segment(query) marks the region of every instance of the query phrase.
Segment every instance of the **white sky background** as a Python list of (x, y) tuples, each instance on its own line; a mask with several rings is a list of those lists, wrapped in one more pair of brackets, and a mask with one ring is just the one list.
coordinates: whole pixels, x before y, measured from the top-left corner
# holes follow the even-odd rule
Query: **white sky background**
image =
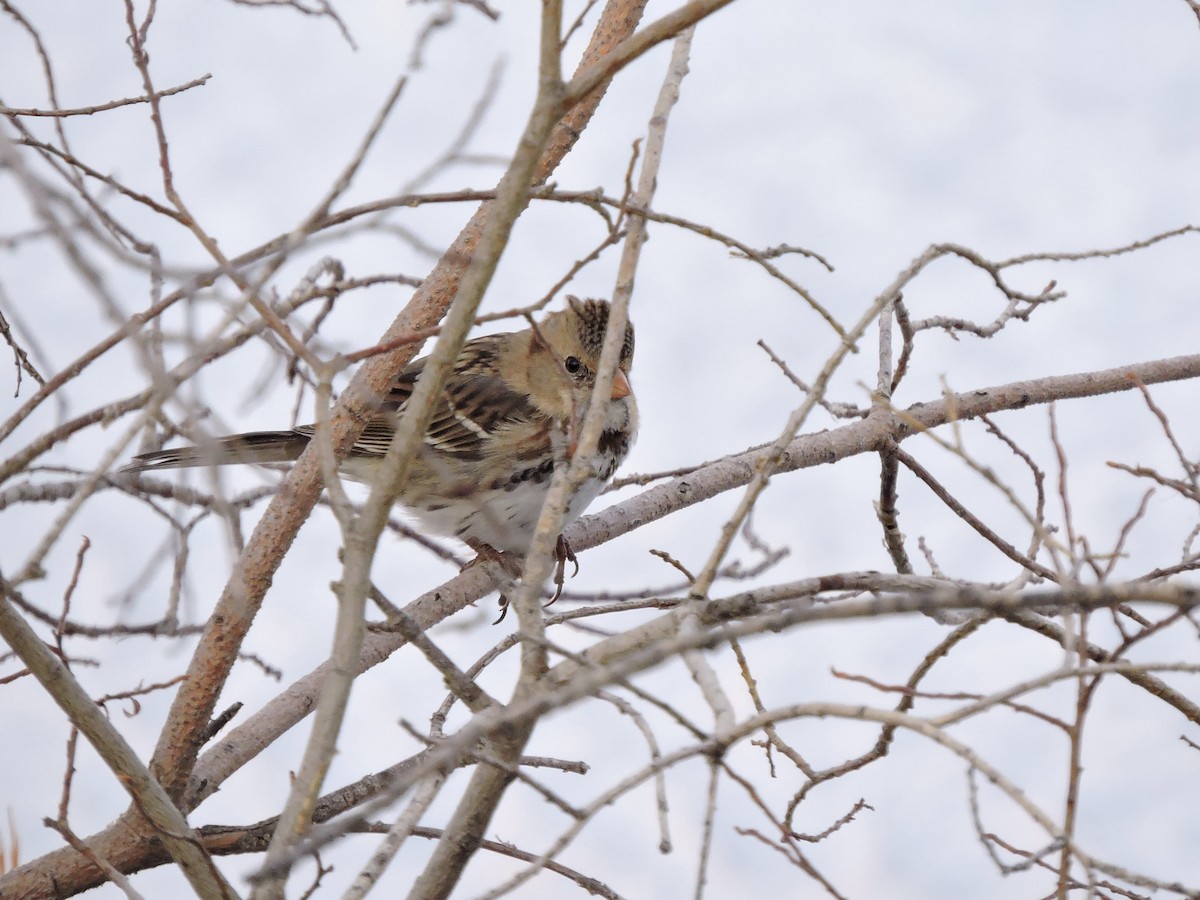
[[(1200, 202), (1200, 27), (1184, 0), (789, 3), (741, 0), (701, 26), (668, 137), (655, 208), (711, 225), (757, 248), (789, 243), (820, 252), (837, 271), (791, 256), (780, 265), (847, 324), (930, 242), (960, 242), (989, 257), (1118, 246), (1196, 221)], [(195, 2), (161, 3), (148, 47), (158, 88), (212, 73), (209, 84), (164, 102), (177, 187), (198, 219), (231, 256), (294, 227), (330, 186), (400, 71), (428, 7), (380, 1), (339, 6), (359, 50), (351, 50), (333, 25), (288, 11)], [(774, 438), (800, 396), (754, 344), (762, 337), (810, 382), (836, 344), (834, 333), (780, 284), (697, 236), (652, 225), (633, 302), (639, 342), (633, 376), (644, 424), (627, 473), (694, 463)], [(1196, 352), (1200, 259), (1194, 234), (1125, 258), (1019, 269), (1009, 281), (1033, 294), (1054, 277), (1069, 296), (989, 341), (926, 336), (897, 405), (936, 399), (942, 377), (954, 391)], [(816, 867), (849, 897), (994, 898), (1045, 894), (1049, 876), (997, 876), (970, 830), (963, 763), (908, 734), (883, 763), (814, 791), (797, 826), (819, 833), (862, 797), (875, 808), (808, 853)], [(1188, 731), (1183, 719), (1113, 680), (1099, 691), (1086, 760), (1080, 840), (1100, 858), (1200, 885), (1199, 756), (1176, 737)], [(386, 198), (438, 155), (457, 131), (496, 62), (505, 64), (500, 92), (470, 149), (504, 157), (512, 152), (532, 97), (537, 3), (510, 3), (496, 24), (465, 8), (434, 40), (345, 202)], [(779, 478), (754, 518), (760, 537), (793, 552), (766, 582), (855, 569), (890, 568), (870, 506), (878, 491), (878, 461), (865, 457)], [(767, 705), (821, 699), (892, 705), (893, 699), (829, 678), (830, 667), (900, 682), (945, 630), (924, 619), (812, 628), (748, 644)], [(696, 762), (669, 776), (674, 854), (658, 855), (652, 793), (643, 788), (607, 812), (562, 859), (629, 897), (691, 896), (706, 777)], [(1100, 547), (1110, 546), (1146, 488), (1104, 462), (1170, 466), (1171, 455), (1140, 399), (1128, 396), (1060, 405), (1074, 513)], [(86, 509), (50, 560), (51, 579), (28, 586), (31, 598), (55, 610), (82, 533), (94, 542), (73, 609), (85, 621), (145, 621), (158, 607), (118, 608), (116, 601), (161, 539), (157, 523), (132, 501), (115, 495)], [(319, 509), (278, 576), (247, 646), (294, 680), (328, 652), (338, 537), (331, 516)], [(67, 731), (30, 678), (4, 688), (0, 772), (0, 798), (15, 814), (25, 860), (59, 844), (39, 820), (55, 813)], [(44, 0), (25, 9), (52, 51), (61, 105), (82, 106), (140, 92), (125, 45), (122, 4)], [(0, 255), (0, 297), (44, 347), (54, 372), (112, 328), (50, 246)], [(330, 787), (411, 754), (417, 745), (394, 724), (420, 714), (443, 689), (425, 662), (406, 649), (359, 681)], [(670, 51), (664, 45), (620, 75), (580, 143), (553, 177), (560, 187), (620, 193), (632, 140), (642, 136)], [(580, 208), (536, 205), (521, 218), (484, 307), (507, 309), (538, 298), (603, 236), (599, 220)], [(697, 570), (737, 493), (671, 517), (584, 556), (573, 590), (594, 591), (677, 580), (648, 550), (661, 547)], [(558, 715), (537, 731), (529, 752), (587, 760), (591, 776), (544, 776), (554, 788), (583, 803), (646, 759), (646, 748), (629, 721), (595, 705)], [(723, 788), (709, 896), (819, 896), (814, 884), (734, 827), (769, 827), (729, 784)], [(1000, 712), (957, 731), (1056, 815), (1060, 809), (1067, 743), (1056, 731)], [(198, 378), (217, 431), (286, 427), (295, 401), (291, 388), (258, 389), (270, 353), (254, 343)], [(156, 148), (145, 108), (67, 121), (77, 156), (159, 198)], [(984, 692), (1055, 666), (1061, 655), (1009, 625), (992, 624), (925, 687)], [(947, 575), (1000, 582), (1016, 574), (907, 478), (899, 502), (918, 572), (917, 535), (925, 535)], [(301, 727), (244, 770), (191, 818), (195, 824), (249, 822), (276, 810), (307, 731)], [(982, 273), (944, 259), (905, 292), (913, 314), (991, 319), (1004, 302)], [(187, 658), (132, 639), (114, 647), (74, 645), (105, 665), (78, 672), (94, 695), (173, 675)], [(348, 296), (321, 332), (339, 350), (371, 345), (408, 295), (386, 286)], [(1129, 575), (1175, 561), (1195, 514), (1162, 493), (1152, 502), (1153, 524), (1131, 538)], [(37, 61), (24, 34), (0, 17), (0, 102), (13, 107), (46, 106)], [(453, 570), (387, 536), (374, 579), (398, 603), (437, 584)], [(567, 823), (530, 791), (514, 789), (489, 834), (538, 850)], [(211, 523), (195, 537), (187, 614), (202, 620), (224, 583), (231, 554), (225, 534)], [(424, 274), (433, 263), (402, 242), (372, 237), (336, 245), (349, 274)], [(73, 414), (141, 389), (145, 381), (127, 354), (115, 353), (67, 392)], [(785, 728), (819, 766), (866, 750), (875, 731), (828, 721)], [(1013, 512), (929, 444), (906, 444), (1018, 543), (1025, 542)], [(435, 632), (464, 667), (513, 626), (492, 627), (494, 596)], [(115, 780), (94, 768), (75, 784), (71, 821), (81, 835), (101, 827), (125, 805)], [(55, 510), (18, 505), (0, 514), (0, 568), (17, 569)], [(450, 239), (472, 210), (464, 204), (396, 215), (435, 249)], [(207, 265), (190, 235), (119, 206), (176, 263)], [(864, 404), (875, 366), (873, 334), (835, 383), (834, 399)], [(1196, 448), (1195, 386), (1155, 388), (1188, 452)], [(94, 467), (123, 427), (90, 431), (42, 462)], [(1044, 410), (997, 417), (1050, 467)], [(989, 827), (1032, 848), (1038, 837), (1004, 801), (984, 791)], [(147, 756), (167, 705), (161, 694), (120, 727)], [(0, 234), (30, 226), (28, 208), (11, 178), (0, 176)], [(279, 687), (247, 666), (224, 694), (254, 710)], [(426, 189), (491, 188), (499, 167), (451, 168)], [(130, 313), (148, 304), (143, 277), (115, 268), (105, 278)], [(611, 251), (569, 288), (580, 295), (609, 295), (617, 256)], [(674, 702), (705, 725), (710, 719), (684, 669), (670, 666)], [(333, 855), (340, 885), (371, 851), (372, 839), (354, 837)], [(575, 896), (560, 879), (544, 874), (516, 894), (527, 899)], [(168, 868), (133, 879), (150, 898), (176, 890), (181, 878)], [(458, 894), (472, 897), (497, 880), (490, 859), (471, 866)], [(52, 423), (50, 407), (8, 441), (5, 456)], [(1195, 644), (1172, 636), (1156, 657), (1195, 660)], [(741, 771), (763, 772), (758, 752), (744, 745), (732, 756)], [(711, 654), (732, 693), (741, 695), (729, 653)], [(402, 874), (418, 868), (426, 848), (408, 847), (394, 865)], [(259, 472), (224, 473), (235, 489), (263, 482)], [(785, 797), (798, 783), (784, 768), (768, 789)], [(990, 461), (1004, 458), (975, 430), (973, 449)], [(1047, 693), (1046, 707), (1065, 713), (1071, 695)], [(253, 864), (236, 857), (221, 864), (235, 879)], [(305, 269), (293, 264), (276, 283), (290, 287)], [(486, 682), (505, 697), (504, 664)], [(674, 7), (652, 2), (648, 20)], [(806, 430), (832, 426), (822, 414)]]

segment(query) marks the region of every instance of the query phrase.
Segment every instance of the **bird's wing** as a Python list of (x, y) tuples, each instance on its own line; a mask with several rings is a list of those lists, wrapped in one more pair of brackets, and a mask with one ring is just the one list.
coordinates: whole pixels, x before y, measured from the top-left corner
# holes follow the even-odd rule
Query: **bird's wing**
[[(490, 335), (468, 341), (434, 406), (433, 414), (425, 435), (425, 443), (432, 449), (465, 461), (480, 459), (499, 428), (541, 416), (524, 393), (515, 390), (498, 374), (497, 365), (501, 340), (508, 335)], [(353, 449), (353, 456), (380, 457), (384, 455), (391, 441), (397, 419), (411, 396), (427, 361), (423, 358), (413, 362), (401, 372), (379, 412), (372, 416)]]

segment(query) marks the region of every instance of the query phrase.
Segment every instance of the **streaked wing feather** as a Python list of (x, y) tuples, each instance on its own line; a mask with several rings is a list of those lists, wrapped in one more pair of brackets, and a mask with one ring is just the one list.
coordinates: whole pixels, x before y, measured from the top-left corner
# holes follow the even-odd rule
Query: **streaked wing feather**
[[(426, 443), (436, 450), (466, 459), (478, 459), (483, 455), (485, 447), (500, 426), (532, 418), (538, 414), (524, 395), (511, 389), (507, 382), (494, 374), (501, 335), (490, 335), (468, 341), (458, 363), (437, 400), (425, 438)], [(420, 358), (404, 369), (391, 389), (382, 411), (371, 418), (354, 448), (354, 455), (378, 457), (385, 454), (391, 440), (396, 419), (411, 396), (417, 380), (424, 368), (425, 360)]]

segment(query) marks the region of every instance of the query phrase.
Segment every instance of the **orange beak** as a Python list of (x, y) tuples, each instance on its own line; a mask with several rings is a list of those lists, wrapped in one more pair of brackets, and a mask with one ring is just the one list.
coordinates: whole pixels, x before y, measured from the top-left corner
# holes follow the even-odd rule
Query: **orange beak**
[(632, 388), (629, 380), (624, 371), (618, 368), (614, 374), (611, 391), (611, 399), (616, 400), (629, 396), (632, 392)]

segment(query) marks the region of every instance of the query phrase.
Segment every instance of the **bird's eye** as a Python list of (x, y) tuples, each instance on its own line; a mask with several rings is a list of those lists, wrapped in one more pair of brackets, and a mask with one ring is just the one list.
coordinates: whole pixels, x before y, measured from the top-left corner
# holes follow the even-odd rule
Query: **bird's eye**
[(564, 365), (568, 373), (574, 374), (580, 371), (582, 364), (578, 358), (574, 356), (568, 356), (564, 362)]

